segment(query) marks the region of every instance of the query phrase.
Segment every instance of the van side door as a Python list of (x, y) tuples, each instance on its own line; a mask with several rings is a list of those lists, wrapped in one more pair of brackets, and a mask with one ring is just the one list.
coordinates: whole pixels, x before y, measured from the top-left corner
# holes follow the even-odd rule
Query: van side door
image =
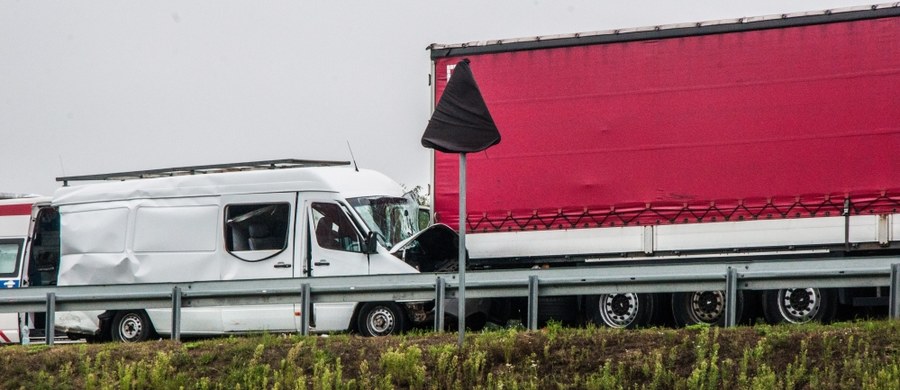
[[(221, 273), (221, 280), (288, 278), (295, 276), (295, 249), (296, 193), (268, 193), (256, 194), (224, 196), (221, 221), (224, 249)], [(280, 305), (246, 305), (225, 307), (222, 311), (223, 331), (228, 332), (261, 331), (295, 331), (294, 305), (288, 304)]]
[[(305, 201), (306, 218), (310, 228), (308, 239), (310, 248), (307, 253), (309, 276), (315, 277), (349, 275), (367, 275), (369, 271), (369, 257), (364, 251), (364, 242), (360, 227), (351, 217), (347, 206), (335, 199), (319, 198), (312, 198)], [(338, 303), (318, 303), (314, 305), (314, 319), (316, 331), (344, 330), (348, 328), (356, 302), (342, 302)]]

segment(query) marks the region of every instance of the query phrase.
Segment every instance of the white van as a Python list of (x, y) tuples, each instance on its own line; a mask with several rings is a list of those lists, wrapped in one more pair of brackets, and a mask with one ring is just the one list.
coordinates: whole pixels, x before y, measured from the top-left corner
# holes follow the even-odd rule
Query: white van
[[(58, 222), (55, 211), (49, 207), (50, 197), (28, 196), (0, 199), (0, 290), (26, 287), (30, 285), (45, 286), (56, 284), (58, 257)], [(0, 313), (0, 344), (21, 342), (24, 331), (28, 331), (31, 338), (44, 338), (45, 313), (27, 313), (22, 317), (17, 313)], [(41, 226), (45, 234), (33, 237), (29, 241), (29, 233), (34, 226)]]
[[(270, 161), (62, 178), (66, 185), (55, 193), (52, 204), (59, 211), (61, 236), (59, 286), (305, 277), (426, 272), (445, 270), (457, 261), (455, 232), (440, 224), (418, 233), (418, 204), (406, 195), (400, 185), (378, 172), (354, 169), (349, 163), (296, 160)], [(433, 318), (433, 302), (348, 302), (315, 304), (310, 320), (315, 332), (354, 330), (368, 336), (395, 334), (414, 324), (425, 324)], [(297, 331), (301, 323), (299, 305), (269, 305), (192, 308), (183, 309), (181, 335), (205, 335), (260, 331)], [(56, 329), (71, 336), (128, 341), (138, 341), (172, 333), (170, 309), (136, 309), (99, 312), (59, 312), (56, 317)], [(427, 244), (447, 247), (423, 249), (417, 240), (404, 245), (403, 260), (388, 249), (416, 234), (431, 236)], [(107, 180), (100, 183), (68, 186), (70, 180)], [(474, 303), (470, 314), (482, 310)]]

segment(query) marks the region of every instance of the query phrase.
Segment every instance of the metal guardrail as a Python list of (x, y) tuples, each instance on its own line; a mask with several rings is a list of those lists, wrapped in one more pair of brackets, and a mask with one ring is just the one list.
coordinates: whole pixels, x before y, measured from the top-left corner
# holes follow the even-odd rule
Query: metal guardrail
[[(655, 264), (651, 262), (629, 265), (610, 265), (594, 264), (590, 266), (548, 269), (476, 271), (466, 273), (466, 298), (528, 297), (528, 329), (537, 329), (538, 298), (544, 296), (626, 293), (652, 293), (724, 290), (726, 294), (726, 326), (735, 325), (736, 297), (738, 290), (761, 290), (800, 287), (834, 288), (845, 287), (890, 287), (889, 310), (891, 318), (900, 319), (900, 256), (803, 259), (774, 259), (737, 261), (726, 263)], [(281, 304), (301, 304), (301, 313), (309, 313), (312, 303), (329, 302), (351, 302), (435, 300), (435, 330), (443, 329), (444, 298), (455, 298), (459, 286), (456, 273), (429, 273), (328, 277), (321, 277), (117, 285), (38, 287), (3, 290), (0, 296), (0, 313), (47, 312), (46, 343), (53, 344), (54, 335), (53, 319), (56, 311), (73, 311), (148, 308), (172, 308), (172, 339), (180, 340), (181, 309), (187, 307)], [(309, 316), (302, 315), (301, 334), (309, 332)]]

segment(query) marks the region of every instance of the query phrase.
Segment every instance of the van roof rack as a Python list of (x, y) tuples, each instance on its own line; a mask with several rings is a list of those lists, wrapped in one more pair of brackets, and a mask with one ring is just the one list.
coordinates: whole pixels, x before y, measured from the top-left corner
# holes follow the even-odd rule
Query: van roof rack
[(166, 177), (189, 175), (258, 170), (315, 167), (339, 166), (350, 165), (350, 161), (303, 160), (299, 159), (280, 159), (276, 160), (269, 160), (233, 163), (205, 165), (178, 167), (113, 173), (59, 177), (55, 180), (59, 182), (63, 182), (63, 186), (68, 186), (69, 181), (120, 181), (138, 179)]

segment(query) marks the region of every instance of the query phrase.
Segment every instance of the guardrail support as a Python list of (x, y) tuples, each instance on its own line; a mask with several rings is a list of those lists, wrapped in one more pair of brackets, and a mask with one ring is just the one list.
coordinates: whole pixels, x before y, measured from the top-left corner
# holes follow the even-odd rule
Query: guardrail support
[(54, 343), (55, 335), (55, 315), (56, 297), (55, 293), (51, 292), (47, 293), (45, 317), (45, 332), (46, 344), (51, 347)]
[(172, 328), (171, 339), (175, 341), (180, 341), (181, 315), (182, 299), (182, 295), (181, 288), (175, 285), (172, 292)]
[(889, 306), (890, 318), (895, 320), (900, 319), (900, 263), (896, 264), (892, 264), (890, 278), (891, 283), (890, 290)]
[(534, 275), (529, 276), (528, 289), (528, 296), (527, 319), (528, 321), (527, 328), (533, 331), (538, 329), (538, 321), (537, 317), (538, 313), (538, 299), (539, 293), (538, 289), (539, 285), (538, 277)]
[(437, 276), (435, 287), (435, 305), (434, 309), (435, 313), (434, 322), (434, 328), (435, 332), (443, 332), (444, 328), (445, 312), (445, 283), (443, 278)]
[(310, 318), (312, 313), (312, 307), (310, 293), (310, 285), (306, 283), (301, 285), (302, 292), (301, 290), (301, 325), (300, 334), (304, 336), (309, 335), (310, 322)]
[(738, 297), (737, 281), (738, 277), (736, 268), (728, 267), (726, 275), (725, 307), (725, 327), (732, 327), (736, 325), (736, 309)]

